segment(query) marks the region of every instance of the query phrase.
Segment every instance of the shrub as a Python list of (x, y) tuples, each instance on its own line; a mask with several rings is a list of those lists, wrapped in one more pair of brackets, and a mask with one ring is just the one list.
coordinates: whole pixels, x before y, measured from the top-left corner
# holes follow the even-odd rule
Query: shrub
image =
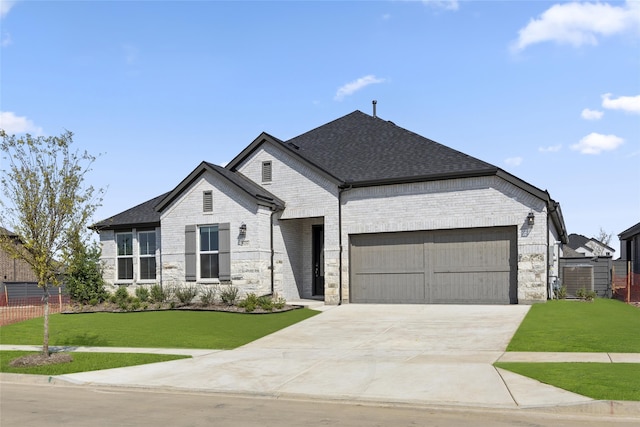
[(148, 288), (144, 287), (137, 287), (135, 291), (136, 297), (142, 302), (148, 302), (150, 293)]
[(273, 307), (276, 309), (283, 309), (286, 304), (286, 299), (276, 294), (275, 294), (273, 298), (272, 299)]
[(117, 290), (114, 295), (115, 297), (115, 301), (116, 303), (127, 302), (129, 298), (129, 294), (127, 288), (124, 286), (119, 286)]
[(90, 305), (92, 306), (96, 306), (99, 302), (100, 301), (96, 298), (92, 298), (89, 302)]
[(274, 307), (272, 298), (269, 296), (262, 296), (258, 298), (257, 299), (257, 303), (259, 307), (266, 311), (273, 311), (273, 307)]
[(137, 298), (135, 298), (131, 301), (130, 306), (130, 310), (139, 310), (141, 307), (141, 301)]
[(596, 296), (596, 292), (594, 291), (588, 291), (584, 288), (581, 288), (576, 291), (576, 296), (579, 298), (584, 299), (588, 301), (592, 301)]
[(152, 302), (157, 303), (162, 303), (166, 301), (167, 297), (161, 285), (157, 284), (153, 284), (150, 289), (150, 293), (149, 297)]
[(554, 290), (555, 295), (557, 299), (565, 299), (567, 294), (567, 291), (566, 286), (562, 286), (558, 289)]
[(221, 291), (220, 296), (222, 302), (230, 306), (236, 304), (238, 297), (239, 292), (238, 288), (232, 285), (228, 285), (225, 289)]
[(87, 247), (83, 243), (79, 243), (75, 248), (65, 275), (65, 286), (66, 292), (73, 301), (80, 303), (86, 303), (96, 299), (99, 302), (106, 301), (110, 294), (106, 291), (102, 273), (102, 267), (100, 259), (100, 249), (97, 244)]
[(211, 305), (215, 303), (218, 289), (216, 285), (210, 286), (202, 286), (200, 289), (200, 303), (206, 306)]
[(241, 301), (236, 305), (239, 307), (244, 308), (246, 312), (253, 312), (258, 304), (258, 298), (255, 293), (249, 293), (245, 298), (245, 299)]
[(193, 285), (189, 285), (185, 286), (179, 287), (175, 289), (175, 295), (182, 304), (188, 304), (197, 296), (198, 292), (198, 288)]

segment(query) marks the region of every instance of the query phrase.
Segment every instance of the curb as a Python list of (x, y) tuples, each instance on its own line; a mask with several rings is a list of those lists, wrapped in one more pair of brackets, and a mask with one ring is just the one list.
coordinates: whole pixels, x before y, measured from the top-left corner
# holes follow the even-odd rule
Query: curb
[(361, 405), (435, 409), (446, 411), (481, 411), (510, 412), (521, 411), (525, 413), (531, 413), (591, 418), (608, 418), (636, 420), (640, 420), (640, 402), (634, 401), (594, 401), (586, 403), (568, 404), (553, 406), (518, 406), (510, 408), (503, 406), (471, 406), (461, 403), (452, 402), (448, 404), (410, 400), (406, 401), (366, 399), (356, 399), (343, 396), (336, 396), (330, 399), (325, 395), (316, 395), (281, 393), (256, 393), (219, 391), (208, 389), (189, 389), (174, 387), (123, 386), (107, 384), (77, 382), (63, 376), (53, 376), (6, 373), (0, 373), (0, 383), (6, 383), (32, 385), (47, 385), (67, 387), (90, 387), (110, 389), (122, 389), (153, 392), (176, 393), (191, 393), (214, 394), (252, 398), (276, 399), (323, 402)]

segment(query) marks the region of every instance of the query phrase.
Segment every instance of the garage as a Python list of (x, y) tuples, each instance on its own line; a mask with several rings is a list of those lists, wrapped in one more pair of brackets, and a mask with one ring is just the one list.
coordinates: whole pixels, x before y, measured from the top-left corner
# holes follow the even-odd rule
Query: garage
[(362, 234), (350, 235), (350, 300), (355, 303), (446, 303), (479, 304), (517, 304), (517, 228), (513, 227), (500, 227)]

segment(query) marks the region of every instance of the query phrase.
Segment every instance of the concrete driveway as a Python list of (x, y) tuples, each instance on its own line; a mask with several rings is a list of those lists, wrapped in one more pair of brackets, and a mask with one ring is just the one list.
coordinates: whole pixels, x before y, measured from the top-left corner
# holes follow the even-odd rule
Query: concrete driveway
[(321, 314), (237, 349), (224, 351), (216, 351), (189, 359), (149, 365), (67, 375), (59, 378), (77, 383), (172, 388), (205, 391), (361, 401), (393, 402), (498, 407), (536, 406), (563, 403), (583, 403), (591, 400), (493, 367), (493, 363), (502, 355), (509, 341), (529, 309), (522, 305), (496, 306), (464, 305), (370, 305), (348, 304), (337, 307), (325, 307)]

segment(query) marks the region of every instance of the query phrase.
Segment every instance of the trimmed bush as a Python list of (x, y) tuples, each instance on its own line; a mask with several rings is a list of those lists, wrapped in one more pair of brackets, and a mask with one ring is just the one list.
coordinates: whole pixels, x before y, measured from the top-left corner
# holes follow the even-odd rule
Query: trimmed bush
[(211, 305), (215, 303), (218, 290), (218, 287), (215, 285), (207, 285), (205, 286), (201, 286), (200, 291), (200, 303), (206, 306)]
[(149, 300), (150, 292), (148, 288), (144, 287), (137, 287), (135, 291), (136, 297), (142, 302), (146, 302)]
[(186, 285), (188, 286), (177, 287), (175, 290), (175, 295), (178, 300), (183, 304), (189, 304), (197, 296), (198, 292), (198, 288), (193, 285)]
[(221, 297), (222, 302), (230, 306), (236, 304), (238, 298), (239, 290), (238, 288), (232, 285), (229, 285), (222, 290), (220, 294), (220, 299)]

